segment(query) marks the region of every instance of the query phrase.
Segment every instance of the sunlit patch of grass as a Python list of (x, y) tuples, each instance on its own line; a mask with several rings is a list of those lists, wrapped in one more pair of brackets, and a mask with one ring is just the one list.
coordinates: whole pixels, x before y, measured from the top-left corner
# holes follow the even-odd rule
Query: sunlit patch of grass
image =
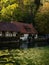
[[(16, 49), (8, 50), (9, 49), (5, 50), (0, 50), (0, 55), (1, 59), (0, 57), (0, 61), (5, 61), (5, 65), (11, 65), (9, 64), (13, 65), (49, 65), (49, 46), (45, 47), (39, 47), (27, 49), (23, 50), (22, 49), (18, 50), (20, 49)], [(4, 56), (5, 54), (5, 57), (1, 57), (1, 56)], [(6, 64), (6, 62), (7, 62), (7, 63)], [(11, 63), (9, 63), (9, 62), (10, 62)]]

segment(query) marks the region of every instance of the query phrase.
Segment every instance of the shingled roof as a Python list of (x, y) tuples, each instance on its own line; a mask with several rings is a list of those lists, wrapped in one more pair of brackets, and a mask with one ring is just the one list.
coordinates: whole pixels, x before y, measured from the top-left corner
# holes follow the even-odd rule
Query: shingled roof
[(0, 22), (0, 31), (18, 31), (17, 28), (17, 26), (12, 23), (8, 22)]
[(28, 24), (19, 22), (0, 22), (0, 31), (7, 31), (16, 32), (27, 33), (25, 34), (30, 33), (36, 34), (37, 32), (35, 28), (34, 28), (32, 24)]

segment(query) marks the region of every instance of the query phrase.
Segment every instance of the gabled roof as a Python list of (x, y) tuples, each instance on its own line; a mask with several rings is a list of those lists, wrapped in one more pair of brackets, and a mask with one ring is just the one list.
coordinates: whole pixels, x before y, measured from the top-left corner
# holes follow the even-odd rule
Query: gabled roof
[(28, 24), (19, 22), (0, 22), (0, 31), (9, 31), (13, 32), (11, 31), (16, 32), (27, 33), (25, 34), (30, 33), (36, 34), (37, 32), (33, 26), (32, 24)]
[(31, 33), (36, 34), (37, 32), (35, 28), (34, 28), (32, 24), (23, 23), (19, 22), (11, 22), (16, 25), (21, 33)]

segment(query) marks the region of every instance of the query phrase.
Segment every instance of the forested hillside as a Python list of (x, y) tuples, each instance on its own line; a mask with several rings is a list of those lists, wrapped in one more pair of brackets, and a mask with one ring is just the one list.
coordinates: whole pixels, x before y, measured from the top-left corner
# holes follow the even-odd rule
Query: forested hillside
[[(0, 23), (1, 21), (5, 22), (18, 21), (28, 23), (32, 23), (35, 27), (39, 33), (49, 33), (49, 28), (48, 30), (49, 24), (48, 25), (49, 21), (49, 2), (47, 2), (44, 0), (0, 0)], [(46, 13), (45, 14), (45, 12), (46, 12)], [(45, 32), (45, 30), (46, 30), (46, 31)]]

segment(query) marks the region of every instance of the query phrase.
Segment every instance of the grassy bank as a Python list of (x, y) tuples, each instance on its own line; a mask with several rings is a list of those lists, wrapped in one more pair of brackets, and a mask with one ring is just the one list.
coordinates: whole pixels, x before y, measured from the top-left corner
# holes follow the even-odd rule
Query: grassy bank
[(0, 65), (49, 65), (49, 46), (45, 47), (41, 47), (33, 48), (22, 50), (17, 49), (7, 50), (9, 49), (4, 50), (0, 50)]

